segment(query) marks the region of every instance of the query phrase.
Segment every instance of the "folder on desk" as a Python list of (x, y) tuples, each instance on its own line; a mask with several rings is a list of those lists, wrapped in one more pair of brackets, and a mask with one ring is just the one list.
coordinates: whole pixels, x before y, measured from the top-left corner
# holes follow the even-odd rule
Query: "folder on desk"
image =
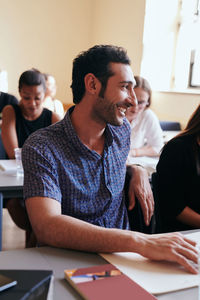
[(18, 300), (48, 300), (53, 299), (52, 291), (52, 287), (53, 273), (51, 270), (0, 270), (0, 274), (11, 278), (17, 281), (16, 285), (5, 290), (0, 293), (0, 300), (11, 300), (13, 299)]
[(149, 293), (135, 282), (122, 273), (121, 271), (111, 264), (104, 264), (106, 265), (101, 265), (84, 268), (72, 269), (68, 270), (64, 270), (65, 278), (77, 291), (81, 295), (83, 299), (88, 300), (108, 300), (112, 299), (116, 300), (120, 300), (124, 299), (129, 300), (137, 299), (144, 300), (154, 300), (158, 299)]

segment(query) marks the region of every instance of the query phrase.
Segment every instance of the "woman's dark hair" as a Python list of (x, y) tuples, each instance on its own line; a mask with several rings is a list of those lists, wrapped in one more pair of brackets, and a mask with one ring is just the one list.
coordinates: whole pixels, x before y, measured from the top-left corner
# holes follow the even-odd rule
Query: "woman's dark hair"
[(91, 73), (95, 75), (102, 84), (101, 97), (105, 90), (108, 78), (114, 75), (110, 68), (110, 62), (117, 63), (121, 63), (130, 65), (130, 60), (124, 48), (110, 45), (96, 45), (88, 50), (80, 53), (73, 61), (72, 82), (71, 86), (73, 95), (73, 101), (76, 105), (80, 102), (85, 93), (85, 86), (84, 79), (86, 74)]
[(152, 91), (150, 86), (147, 80), (144, 78), (140, 76), (134, 76), (136, 83), (136, 84), (134, 88), (138, 88), (137, 87), (142, 89), (147, 92), (149, 96), (147, 105), (145, 106), (147, 107), (145, 108), (150, 107), (151, 103), (151, 101)]
[(19, 79), (19, 83), (18, 87), (19, 91), (20, 91), (23, 85), (31, 86), (38, 85), (42, 85), (44, 89), (45, 92), (46, 90), (46, 85), (44, 75), (38, 70), (33, 68), (31, 69), (26, 71), (22, 73)]

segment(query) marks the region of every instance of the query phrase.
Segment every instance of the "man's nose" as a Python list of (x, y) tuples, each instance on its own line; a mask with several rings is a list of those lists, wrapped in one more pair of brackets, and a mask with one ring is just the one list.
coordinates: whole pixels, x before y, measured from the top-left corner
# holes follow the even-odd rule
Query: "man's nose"
[(132, 106), (137, 106), (138, 104), (138, 102), (134, 89), (131, 89), (131, 94)]

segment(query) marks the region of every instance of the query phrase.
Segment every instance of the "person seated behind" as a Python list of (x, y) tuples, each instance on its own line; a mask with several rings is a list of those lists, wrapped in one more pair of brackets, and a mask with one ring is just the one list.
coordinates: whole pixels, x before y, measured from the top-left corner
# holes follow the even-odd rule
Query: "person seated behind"
[[(13, 159), (15, 158), (14, 151), (15, 148), (21, 148), (30, 134), (39, 129), (50, 125), (60, 120), (60, 117), (56, 114), (47, 109), (42, 106), (46, 89), (44, 75), (37, 70), (32, 69), (22, 73), (19, 79), (19, 92), (21, 99), (18, 106), (18, 104), (7, 105), (3, 110), (2, 135), (2, 139), (8, 158)], [(8, 199), (6, 206), (13, 220), (20, 228), (25, 229), (27, 228), (28, 221), (22, 201), (18, 199)]]
[(200, 189), (199, 191), (200, 185), (200, 104), (191, 117), (185, 129), (165, 145), (161, 154), (157, 167), (155, 186), (156, 190), (159, 211), (158, 211), (161, 222), (161, 232), (188, 230), (198, 228), (200, 228)]
[[(76, 105), (69, 109), (63, 120), (49, 127), (40, 130), (32, 134), (26, 141), (22, 150), (22, 160), (24, 168), (24, 193), (25, 203), (32, 226), (39, 243), (57, 247), (96, 252), (107, 252), (130, 251), (138, 253), (151, 259), (176, 261), (181, 264), (190, 272), (198, 273), (189, 260), (197, 263), (198, 255), (194, 242), (177, 233), (172, 234), (148, 235), (130, 230), (124, 196), (124, 186), (126, 170), (126, 162), (130, 144), (130, 125), (125, 117), (125, 113), (128, 107), (138, 105), (134, 92), (135, 80), (130, 65), (129, 57), (123, 48), (109, 45), (97, 45), (82, 53), (75, 58), (73, 63), (72, 82), (73, 100)], [(142, 167), (133, 165), (130, 185), (131, 201), (130, 205), (134, 205), (134, 196), (138, 197), (141, 205), (146, 223), (149, 224), (153, 211), (153, 198), (146, 170)]]
[(45, 97), (44, 101), (43, 106), (56, 113), (62, 118), (64, 117), (64, 110), (63, 105), (61, 101), (57, 99), (55, 99), (56, 91), (56, 83), (55, 78), (51, 75), (44, 73), (45, 78), (46, 82), (46, 90)]
[(131, 143), (130, 147), (129, 158), (133, 157), (142, 156), (159, 156), (159, 153), (164, 144), (163, 141), (163, 134), (157, 117), (153, 111), (149, 108), (151, 104), (151, 89), (149, 84), (147, 80), (139, 76), (135, 76), (136, 85), (134, 89), (138, 102), (137, 108), (131, 107), (126, 111), (126, 116), (129, 121), (131, 125)]
[(18, 104), (18, 99), (14, 96), (10, 94), (2, 92), (0, 92), (0, 127), (1, 129), (2, 121), (2, 112), (3, 108), (7, 105), (14, 104)]

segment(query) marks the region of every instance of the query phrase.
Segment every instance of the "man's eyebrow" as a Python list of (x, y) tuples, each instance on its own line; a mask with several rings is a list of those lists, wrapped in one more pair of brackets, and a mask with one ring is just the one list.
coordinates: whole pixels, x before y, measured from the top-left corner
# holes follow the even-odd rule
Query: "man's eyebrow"
[(134, 82), (132, 81), (121, 81), (119, 82), (120, 84), (124, 83), (133, 84), (134, 86)]

